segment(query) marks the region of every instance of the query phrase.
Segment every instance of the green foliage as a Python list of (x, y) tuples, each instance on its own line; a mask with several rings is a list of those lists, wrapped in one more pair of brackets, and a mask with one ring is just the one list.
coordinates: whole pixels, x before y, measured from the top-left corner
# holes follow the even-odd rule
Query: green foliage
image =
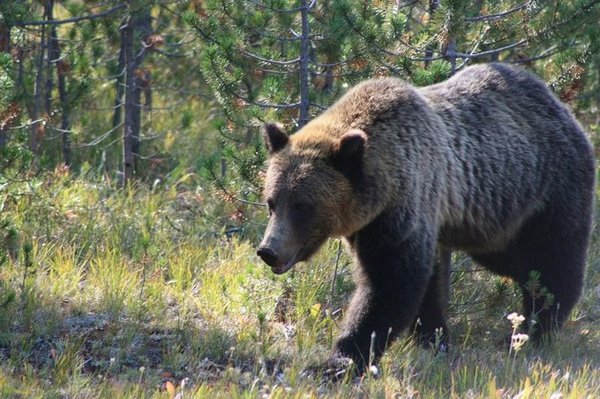
[[(258, 3), (235, 0), (206, 1), (184, 14), (184, 19), (206, 45), (201, 57), (202, 71), (228, 122), (216, 121), (226, 146), (235, 150), (222, 152), (219, 156), (241, 173), (236, 178), (255, 180), (258, 169), (238, 155), (257, 135), (258, 126), (265, 121), (274, 119), (283, 123), (291, 133), (298, 126), (302, 101), (309, 101), (311, 116), (330, 104), (349, 86), (366, 77), (389, 75), (399, 76), (421, 87), (446, 79), (459, 69), (473, 62), (503, 61), (527, 64), (548, 81), (558, 80), (552, 87), (564, 100), (589, 99), (582, 81), (599, 69), (592, 67), (599, 52), (589, 50), (597, 45), (596, 30), (589, 21), (600, 16), (600, 5), (586, 0), (537, 4), (508, 1), (498, 2), (470, 2), (463, 0), (440, 1), (438, 8), (428, 9), (429, 3), (422, 2), (399, 5), (393, 2), (375, 2), (367, 4), (350, 0), (336, 0), (319, 2), (306, 11), (310, 33), (310, 54), (302, 54), (302, 2), (286, 1)], [(299, 74), (303, 58), (307, 58), (309, 73), (304, 79)], [(239, 183), (222, 181), (218, 184), (234, 193)], [(309, 89), (308, 99), (303, 99), (301, 91), (302, 78)], [(581, 30), (577, 24), (586, 24), (587, 28)]]
[(9, 104), (13, 97), (14, 83), (12, 76), (10, 76), (10, 72), (12, 69), (13, 64), (10, 55), (6, 53), (0, 53), (0, 109), (5, 109)]
[(533, 303), (541, 303), (541, 309), (533, 309), (533, 318), (536, 314), (539, 310), (548, 309), (554, 302), (554, 295), (548, 291), (547, 287), (541, 285), (540, 280), (540, 276), (539, 272), (535, 271), (530, 271), (527, 283), (525, 284), (525, 288), (530, 299), (531, 300), (536, 302)]
[(433, 84), (438, 83), (447, 79), (451, 76), (452, 72), (451, 66), (449, 62), (441, 60), (437, 60), (432, 62), (428, 69), (418, 69), (413, 73), (412, 78), (413, 83), (417, 86), (425, 86)]
[[(441, 81), (469, 63), (498, 60), (525, 64), (546, 79), (563, 99), (579, 107), (592, 124), (597, 95), (599, 42), (596, 23), (600, 5), (592, 0), (554, 1), (538, 3), (507, 0), (499, 2), (440, 1), (438, 9), (429, 10), (429, 2), (360, 2), (353, 0), (318, 1), (306, 12), (308, 25), (308, 54), (302, 53), (302, 2), (286, 0), (259, 2), (228, 0), (187, 1), (170, 4), (140, 0), (111, 15), (56, 27), (62, 53), (60, 61), (39, 71), (41, 30), (47, 38), (51, 29), (40, 25), (22, 28), (19, 23), (44, 19), (43, 3), (20, 2), (14, 7), (0, 6), (1, 20), (10, 26), (13, 52), (0, 54), (0, 106), (17, 99), (23, 135), (32, 133), (27, 119), (43, 119), (41, 152), (34, 157), (37, 165), (51, 168), (62, 162), (61, 117), (66, 113), (71, 123), (67, 133), (72, 145), (72, 170), (117, 177), (122, 163), (122, 127), (113, 125), (114, 110), (118, 103), (116, 88), (123, 84), (119, 61), (122, 18), (148, 9), (152, 15), (152, 36), (135, 38), (153, 42), (145, 49), (143, 65), (135, 72), (144, 74), (152, 103), (143, 112), (139, 176), (150, 183), (175, 173), (199, 172), (197, 167), (213, 156), (226, 164), (227, 174), (220, 183), (233, 195), (258, 201), (262, 155), (256, 157), (255, 145), (262, 122), (280, 120), (291, 134), (299, 124), (301, 101), (306, 103), (309, 118), (321, 112), (357, 81), (376, 76), (398, 76), (420, 86)], [(37, 74), (54, 80), (50, 95), (50, 107), (35, 118), (27, 114), (33, 108)], [(106, 8), (91, 9), (86, 2), (71, 0), (57, 3), (53, 14), (58, 19), (91, 15)], [(308, 60), (308, 73), (302, 77), (309, 89), (305, 99), (300, 97), (300, 59)], [(57, 70), (66, 77), (66, 98), (58, 102)], [(120, 3), (108, 2), (106, 9)]]
[(11, 25), (15, 22), (27, 18), (29, 15), (29, 11), (25, 2), (2, 2), (0, 5), (0, 23)]

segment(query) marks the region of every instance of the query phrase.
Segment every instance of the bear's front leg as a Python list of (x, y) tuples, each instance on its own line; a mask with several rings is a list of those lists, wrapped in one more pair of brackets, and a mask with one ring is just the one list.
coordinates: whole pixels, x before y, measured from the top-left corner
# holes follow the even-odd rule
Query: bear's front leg
[(346, 315), (341, 334), (335, 346), (335, 356), (350, 357), (355, 363), (359, 372), (363, 372), (367, 365), (378, 360), (388, 345), (404, 330), (411, 325), (417, 314), (425, 293), (432, 272), (435, 255), (435, 238), (425, 232), (411, 232), (410, 236), (398, 242), (396, 237), (384, 234), (389, 232), (386, 226), (369, 226), (358, 233), (351, 241), (357, 263), (357, 287)]

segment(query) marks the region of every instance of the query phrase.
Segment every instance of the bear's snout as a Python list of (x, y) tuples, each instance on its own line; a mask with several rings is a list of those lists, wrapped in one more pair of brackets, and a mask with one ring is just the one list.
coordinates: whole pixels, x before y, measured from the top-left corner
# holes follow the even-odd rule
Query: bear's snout
[(257, 255), (268, 265), (272, 267), (278, 266), (277, 265), (277, 259), (278, 259), (277, 255), (274, 251), (269, 248), (265, 247), (260, 247), (257, 252)]

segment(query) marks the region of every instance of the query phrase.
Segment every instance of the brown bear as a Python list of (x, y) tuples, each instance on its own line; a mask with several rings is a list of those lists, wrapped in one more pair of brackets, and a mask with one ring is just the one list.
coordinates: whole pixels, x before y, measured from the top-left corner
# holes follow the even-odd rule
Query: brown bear
[[(335, 346), (335, 356), (351, 357), (361, 371), (367, 362), (377, 360), (391, 341), (418, 319), (417, 336), (423, 344), (431, 344), (442, 330), (441, 350), (447, 341), (446, 311), (449, 287), (449, 250), (462, 250), (490, 271), (513, 278), (524, 289), (524, 314), (535, 319), (534, 339), (564, 322), (581, 294), (592, 221), (595, 173), (595, 162), (592, 147), (580, 125), (543, 82), (527, 72), (505, 64), (497, 63), (468, 67), (445, 82), (418, 89), (396, 78), (369, 79), (353, 88), (336, 103), (289, 138), (275, 123), (264, 126), (264, 138), (269, 156), (265, 193), (271, 218), (257, 254), (279, 275), (314, 254), (329, 237), (344, 237), (356, 263), (356, 290), (345, 316), (344, 326)], [(541, 284), (554, 298), (531, 298), (524, 287), (535, 271)]]

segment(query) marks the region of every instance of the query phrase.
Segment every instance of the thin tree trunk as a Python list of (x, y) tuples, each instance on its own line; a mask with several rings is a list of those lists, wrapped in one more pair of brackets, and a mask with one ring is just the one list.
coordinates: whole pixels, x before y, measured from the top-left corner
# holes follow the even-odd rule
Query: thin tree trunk
[[(143, 36), (150, 34), (151, 28), (151, 17), (148, 9), (142, 11), (138, 10), (135, 15), (130, 16), (126, 26), (122, 28), (123, 32), (122, 41), (126, 74), (125, 77), (125, 106), (123, 154), (123, 181), (125, 185), (138, 171), (138, 160), (140, 156), (141, 144), (141, 113), (142, 109), (141, 98), (141, 72), (139, 68), (146, 54), (145, 44), (141, 40)], [(140, 47), (136, 46), (136, 33), (140, 36)]]
[[(52, 69), (54, 68), (58, 58), (55, 55), (55, 40), (51, 33), (48, 37), (46, 46), (48, 55), (46, 59), (46, 77), (45, 100), (45, 111), (47, 115), (52, 116), (52, 93), (54, 86), (53, 72)], [(54, 0), (47, 0), (45, 7), (48, 21), (52, 21), (53, 17)], [(56, 29), (54, 27), (50, 28), (51, 32)]]
[(61, 123), (60, 128), (61, 134), (62, 148), (61, 148), (63, 163), (69, 166), (71, 165), (71, 140), (69, 130), (70, 132), (70, 107), (66, 85), (66, 72), (65, 68), (61, 68), (60, 60), (61, 54), (60, 45), (58, 41), (56, 26), (52, 26), (51, 31), (52, 44), (51, 49), (51, 53), (57, 76), (57, 85), (61, 107)]
[[(10, 40), (11, 42), (10, 33), (10, 27), (5, 24), (4, 22), (0, 22), (0, 53), (10, 53)], [(4, 121), (0, 120), (0, 150), (6, 145), (7, 138), (7, 134), (9, 123), (4, 123)]]
[(456, 72), (456, 41), (454, 37), (450, 37), (448, 41), (448, 44), (445, 50), (444, 55), (446, 59), (450, 62), (451, 66), (451, 76), (455, 74)]
[[(132, 92), (134, 108), (132, 111), (132, 147), (134, 167), (134, 173), (139, 173), (139, 159), (141, 151), (141, 113), (142, 109), (141, 98), (141, 90), (138, 76), (134, 76), (133, 83), (134, 86)], [(137, 70), (137, 61), (135, 70)]]
[(298, 125), (299, 128), (303, 127), (309, 120), (310, 103), (309, 94), (309, 83), (310, 41), (310, 27), (308, 19), (308, 15), (310, 11), (307, 0), (301, 0), (301, 12), (302, 30), (301, 39), (299, 75), (300, 83), (300, 105)]
[[(31, 113), (31, 118), (32, 122), (30, 136), (30, 148), (33, 153), (38, 153), (40, 149), (40, 143), (42, 140), (44, 132), (44, 126), (39, 120), (42, 103), (43, 93), (44, 69), (44, 62), (46, 46), (46, 27), (42, 25), (41, 30), (40, 46), (37, 65), (36, 66), (37, 70), (34, 91), (33, 105)], [(45, 9), (44, 16), (45, 21), (47, 17), (47, 9)]]
[(145, 113), (150, 113), (152, 109), (152, 102), (153, 98), (152, 93), (152, 77), (150, 72), (146, 70), (145, 75), (145, 80), (143, 89), (144, 93), (144, 98), (145, 100), (143, 109)]
[(113, 118), (113, 129), (115, 129), (121, 124), (123, 109), (124, 83), (124, 78), (126, 74), (125, 67), (126, 69), (125, 60), (125, 51), (124, 46), (125, 40), (124, 36), (125, 34), (125, 28), (121, 26), (121, 41), (119, 57), (118, 68), (119, 74), (116, 79), (115, 86), (115, 98)]
[(134, 100), (135, 108), (133, 114), (133, 127), (132, 148), (134, 159), (134, 169), (135, 173), (139, 174), (139, 163), (141, 152), (141, 130), (142, 110), (143, 106), (141, 101), (142, 95), (142, 91), (149, 82), (146, 81), (147, 76), (141, 68), (144, 59), (147, 53), (146, 50), (145, 38), (151, 34), (151, 17), (148, 9), (146, 7), (134, 20), (133, 29), (134, 27), (134, 34), (138, 35), (140, 40), (136, 42), (141, 44), (138, 47), (134, 41), (135, 60), (134, 61), (135, 65), (134, 84)]
[[(428, 9), (430, 21), (432, 19), (440, 4), (440, 0), (429, 0), (429, 11)], [(428, 59), (432, 58), (433, 54), (433, 49), (429, 46), (428, 46), (425, 52), (425, 68), (428, 68), (431, 62)]]
[(123, 32), (122, 39), (122, 46), (126, 68), (125, 71), (125, 109), (123, 133), (123, 185), (127, 185), (129, 181), (134, 175), (133, 134), (134, 136), (134, 114), (136, 106), (135, 99), (135, 58), (133, 46), (134, 42), (134, 29), (132, 17), (130, 17), (125, 26), (121, 28)]

